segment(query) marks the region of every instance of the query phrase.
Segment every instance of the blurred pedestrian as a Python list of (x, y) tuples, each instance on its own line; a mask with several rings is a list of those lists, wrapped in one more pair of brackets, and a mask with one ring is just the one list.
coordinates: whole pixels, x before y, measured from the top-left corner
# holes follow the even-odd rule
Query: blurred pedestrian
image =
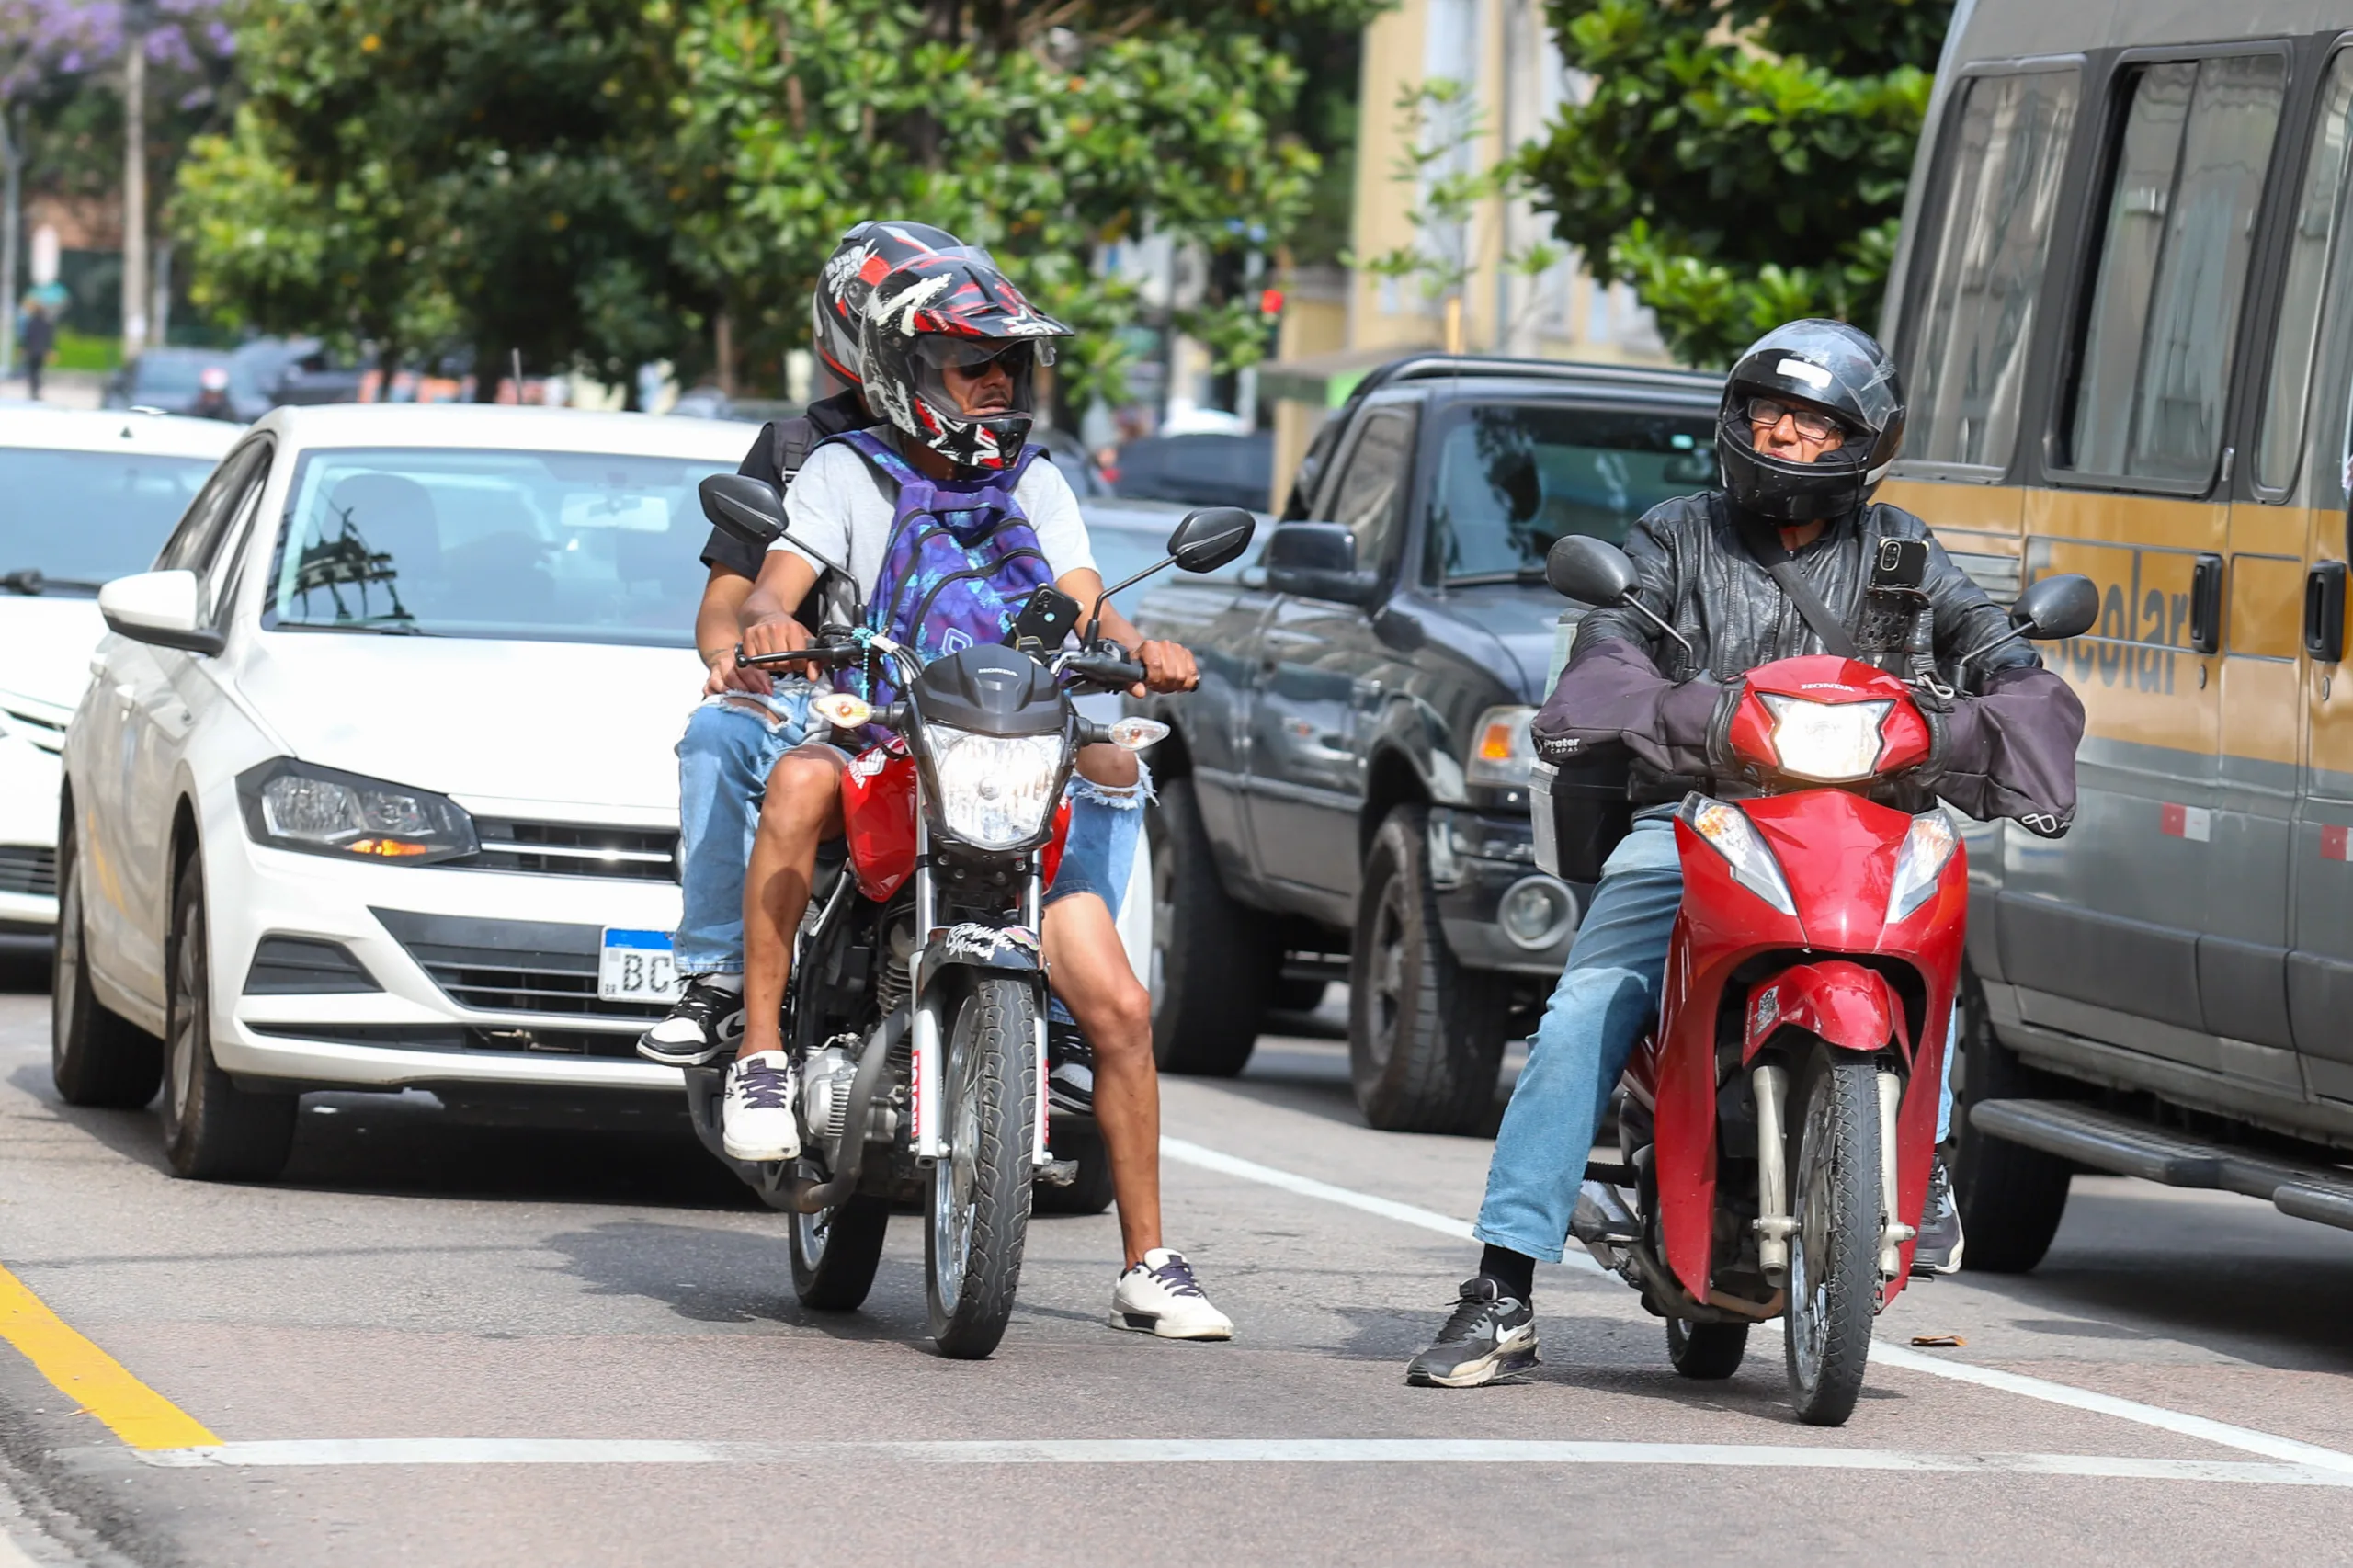
[(28, 301), (21, 336), (22, 350), (29, 399), (40, 402), (42, 368), (55, 343), (55, 327), (42, 301), (36, 299)]

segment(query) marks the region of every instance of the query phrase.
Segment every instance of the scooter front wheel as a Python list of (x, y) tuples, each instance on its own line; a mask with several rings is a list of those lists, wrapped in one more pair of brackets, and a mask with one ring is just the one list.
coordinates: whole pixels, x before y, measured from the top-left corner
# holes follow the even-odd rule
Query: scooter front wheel
[(1877, 1263), (1881, 1223), (1879, 1106), (1876, 1066), (1871, 1059), (1817, 1044), (1804, 1071), (1803, 1109), (1790, 1165), (1796, 1232), (1790, 1256), (1786, 1312), (1786, 1360), (1796, 1414), (1807, 1425), (1837, 1426), (1846, 1423), (1859, 1394), (1869, 1354), (1879, 1285)]
[(1036, 1112), (1036, 1000), (1025, 982), (991, 975), (977, 979), (957, 1007), (946, 1053), (943, 1098), (949, 1151), (934, 1164), (926, 1218), (926, 1273), (930, 1331), (941, 1353), (951, 1358), (985, 1358), (1000, 1343), (1013, 1308), (1031, 1207), (1031, 1147)]

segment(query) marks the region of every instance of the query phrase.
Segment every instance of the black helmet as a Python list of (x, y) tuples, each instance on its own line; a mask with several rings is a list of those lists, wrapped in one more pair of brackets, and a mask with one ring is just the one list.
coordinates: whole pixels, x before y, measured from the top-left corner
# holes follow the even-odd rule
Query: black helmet
[[(1720, 413), (1716, 445), (1726, 487), (1733, 499), (1753, 513), (1790, 523), (1841, 517), (1866, 504), (1901, 449), (1906, 411), (1899, 378), (1883, 347), (1869, 335), (1846, 323), (1807, 318), (1771, 330), (1748, 348), (1728, 374)], [(1753, 444), (1747, 403), (1758, 394), (1795, 399), (1827, 410), (1845, 426), (1846, 442), (1812, 463), (1793, 463), (1761, 454)]]
[(962, 248), (957, 236), (931, 225), (895, 220), (865, 220), (845, 233), (823, 268), (811, 301), (813, 347), (834, 375), (854, 387), (863, 382), (859, 334), (866, 301), (875, 282), (901, 265), (926, 255)]
[[(860, 329), (865, 393), (869, 405), (905, 435), (928, 446), (962, 468), (1002, 469), (1017, 460), (1034, 419), (1034, 368), (1054, 362), (1053, 338), (1072, 335), (1070, 327), (1037, 311), (982, 251), (967, 248), (924, 255), (897, 267), (872, 285)], [(972, 364), (1009, 354), (1005, 362), (1014, 383), (1008, 409), (981, 416), (968, 415), (947, 388), (943, 371), (949, 364)]]

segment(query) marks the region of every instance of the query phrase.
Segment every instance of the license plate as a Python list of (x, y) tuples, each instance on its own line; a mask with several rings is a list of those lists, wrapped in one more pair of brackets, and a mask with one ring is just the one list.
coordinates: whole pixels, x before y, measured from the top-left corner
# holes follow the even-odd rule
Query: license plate
[(601, 937), (597, 993), (600, 1000), (617, 1002), (665, 1003), (676, 1000), (682, 988), (676, 970), (671, 936), (669, 932), (606, 928)]

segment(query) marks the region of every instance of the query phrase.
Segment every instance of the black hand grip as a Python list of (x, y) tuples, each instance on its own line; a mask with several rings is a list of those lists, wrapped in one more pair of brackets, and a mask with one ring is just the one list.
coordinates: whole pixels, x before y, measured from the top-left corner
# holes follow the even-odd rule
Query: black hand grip
[(1103, 655), (1074, 654), (1063, 665), (1065, 672), (1085, 682), (1117, 690), (1123, 690), (1143, 682), (1147, 674), (1140, 662)]
[(859, 662), (867, 654), (864, 646), (854, 642), (813, 642), (801, 649), (778, 653), (755, 655), (743, 653), (739, 645), (736, 661), (739, 667), (767, 669), (811, 662), (828, 665), (841, 665)]
[(2311, 568), (2306, 578), (2302, 643), (2307, 653), (2316, 662), (2332, 664), (2341, 661), (2344, 654), (2347, 567), (2343, 562), (2324, 562)]

